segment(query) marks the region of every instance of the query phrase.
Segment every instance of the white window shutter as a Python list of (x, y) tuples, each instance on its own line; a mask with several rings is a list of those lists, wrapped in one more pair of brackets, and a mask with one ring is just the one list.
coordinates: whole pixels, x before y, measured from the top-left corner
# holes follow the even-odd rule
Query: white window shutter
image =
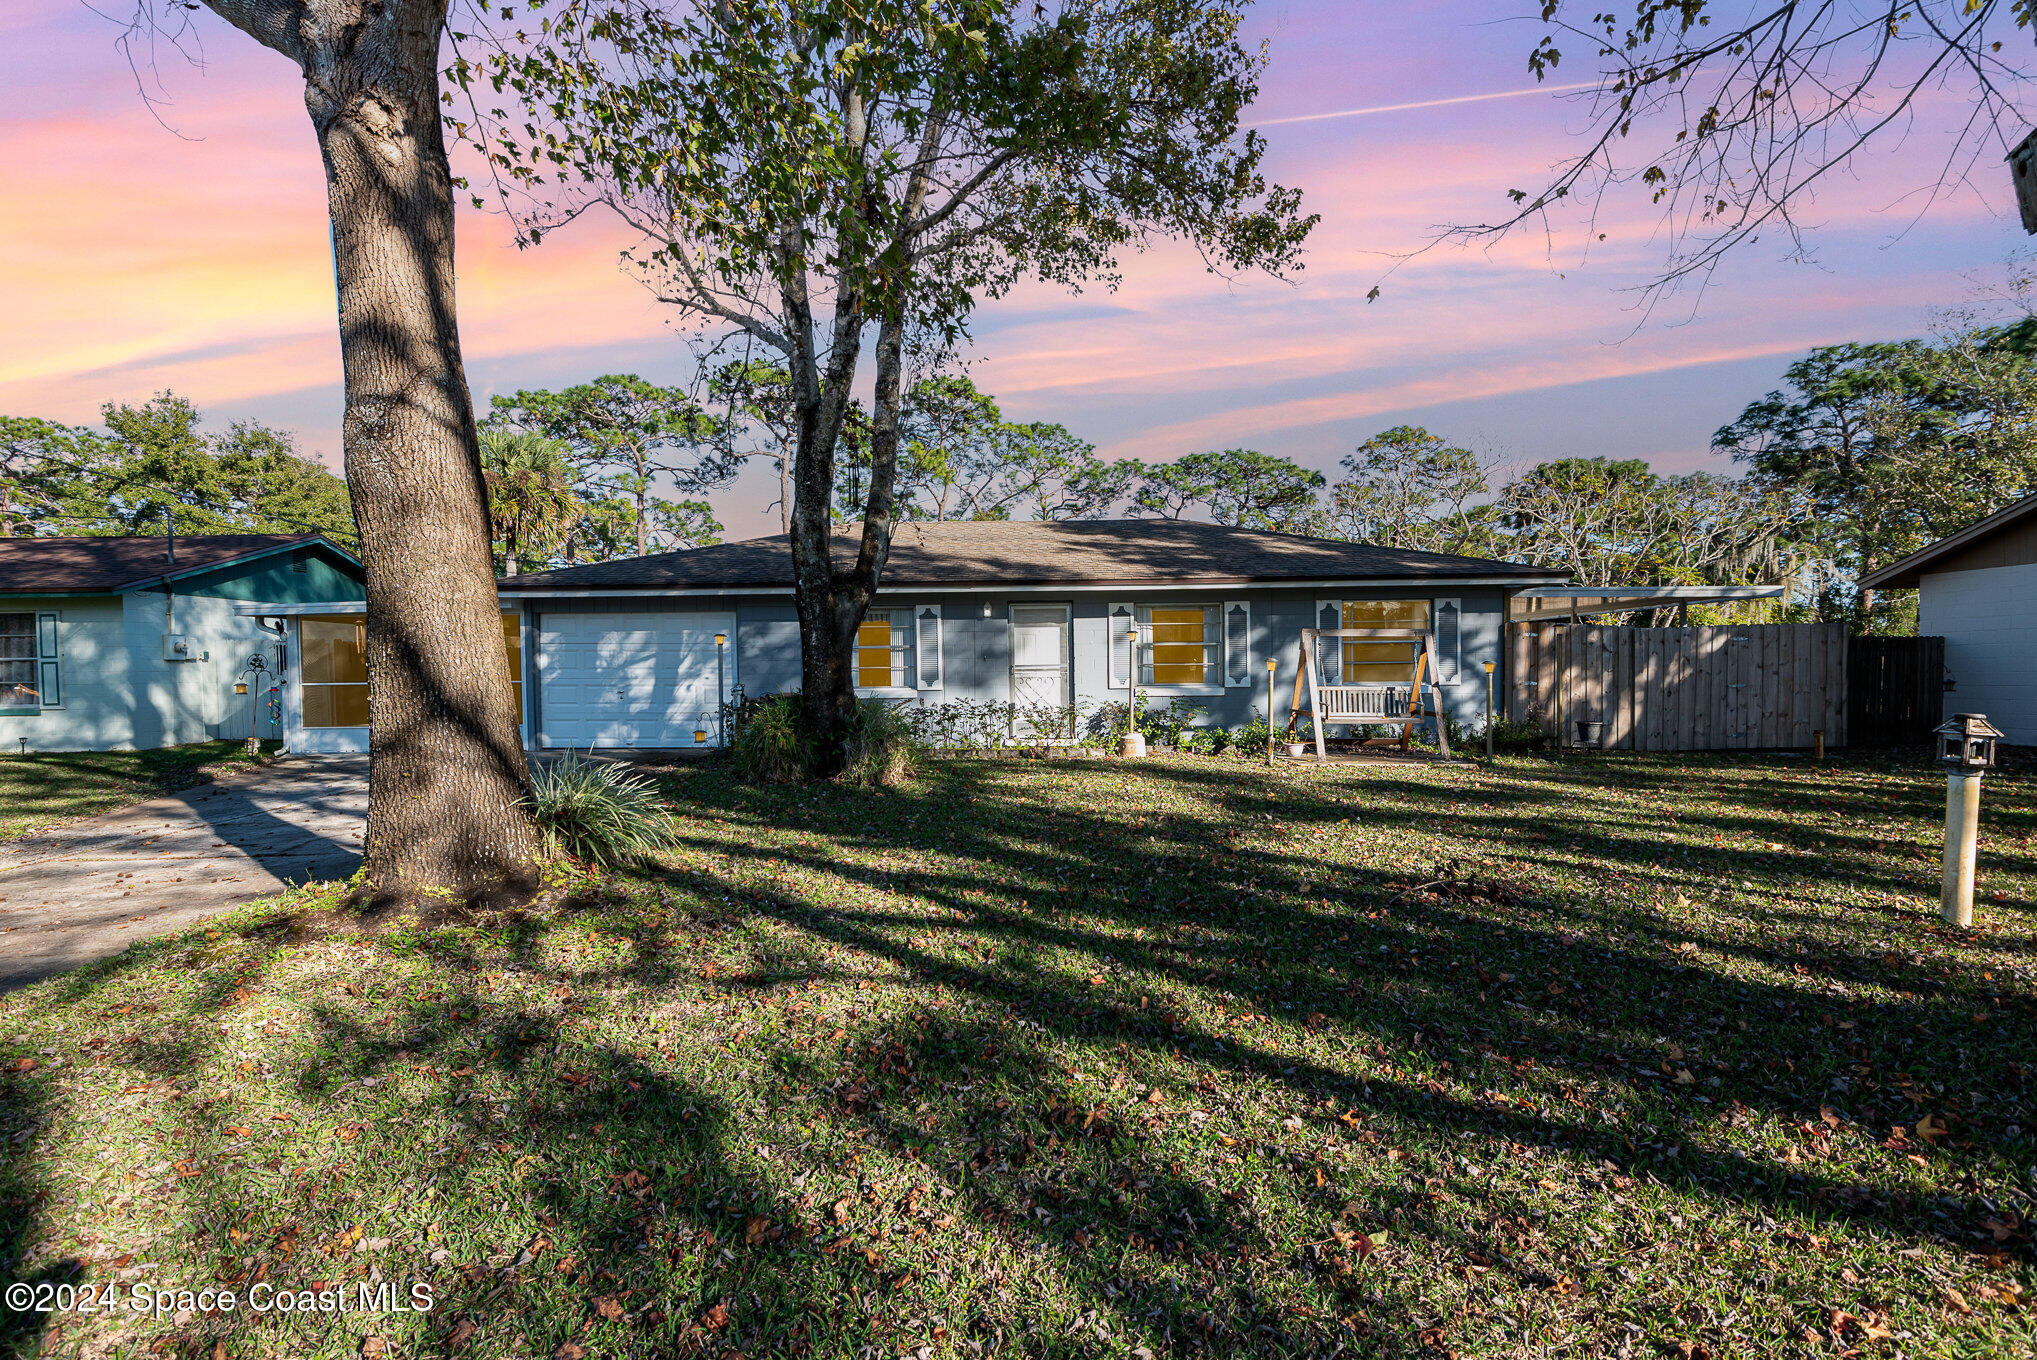
[(937, 690), (943, 688), (943, 666), (941, 624), (941, 605), (927, 604), (915, 608), (913, 615), (915, 623), (916, 661), (916, 688), (923, 690)]
[(1132, 685), (1133, 660), (1131, 639), (1135, 620), (1134, 606), (1128, 603), (1108, 604), (1109, 689), (1130, 689)]
[(1437, 648), (1436, 675), (1439, 681), (1452, 684), (1458, 679), (1461, 660), (1461, 602), (1456, 599), (1439, 599), (1434, 602), (1434, 633)]
[(1225, 655), (1225, 687), (1249, 687), (1253, 681), (1251, 666), (1251, 618), (1249, 601), (1232, 601), (1225, 604), (1223, 628)]
[[(1335, 638), (1317, 639), (1318, 678), (1322, 684), (1336, 684), (1340, 682), (1342, 651), (1341, 640)], [(1319, 629), (1337, 629), (1342, 627), (1342, 607), (1340, 601), (1329, 600), (1316, 602), (1314, 626)]]

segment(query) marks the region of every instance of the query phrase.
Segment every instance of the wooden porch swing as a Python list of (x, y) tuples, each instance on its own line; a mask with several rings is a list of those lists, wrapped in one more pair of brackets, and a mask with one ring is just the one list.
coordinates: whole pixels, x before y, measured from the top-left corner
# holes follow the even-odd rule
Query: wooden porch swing
[[(1306, 687), (1316, 758), (1326, 762), (1324, 723), (1399, 727), (1399, 737), (1365, 739), (1363, 747), (1394, 746), (1406, 752), (1413, 728), (1434, 718), (1442, 758), (1451, 759), (1440, 693), (1430, 675), (1431, 659), (1439, 653), (1433, 631), (1422, 629), (1356, 628), (1301, 629), (1294, 691), (1286, 737), (1294, 741)], [(1322, 682), (1319, 670), (1319, 639), (1329, 639), (1340, 648), (1344, 640), (1378, 643), (1405, 643), (1410, 648), (1410, 678), (1404, 690), (1400, 681), (1329, 685)], [(1425, 708), (1423, 700), (1425, 677), (1433, 708)]]

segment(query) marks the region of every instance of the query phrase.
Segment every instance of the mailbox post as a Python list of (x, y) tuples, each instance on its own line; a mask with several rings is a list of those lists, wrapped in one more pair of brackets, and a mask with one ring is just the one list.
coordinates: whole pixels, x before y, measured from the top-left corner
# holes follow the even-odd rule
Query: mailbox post
[(1939, 763), (1947, 769), (1947, 809), (1940, 916), (1948, 924), (1963, 927), (1971, 925), (1976, 866), (1979, 803), (1982, 775), (1995, 764), (1995, 743), (2002, 734), (1981, 714), (1956, 714), (1935, 731), (1940, 740)]

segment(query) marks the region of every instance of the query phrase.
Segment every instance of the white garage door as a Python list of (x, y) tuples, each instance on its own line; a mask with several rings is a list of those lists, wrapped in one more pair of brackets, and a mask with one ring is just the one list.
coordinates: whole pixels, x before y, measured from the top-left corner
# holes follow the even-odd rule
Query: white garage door
[(671, 748), (696, 746), (696, 733), (705, 732), (707, 745), (718, 744), (720, 729), (716, 633), (729, 638), (724, 657), (728, 672), (718, 679), (725, 693), (736, 685), (733, 615), (700, 613), (574, 614), (548, 613), (541, 615), (537, 659), (542, 746)]

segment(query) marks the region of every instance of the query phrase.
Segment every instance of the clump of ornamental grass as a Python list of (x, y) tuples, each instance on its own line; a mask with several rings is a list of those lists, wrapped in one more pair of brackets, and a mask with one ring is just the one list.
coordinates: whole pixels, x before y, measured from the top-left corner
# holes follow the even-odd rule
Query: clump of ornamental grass
[(592, 760), (570, 750), (561, 758), (534, 768), (529, 803), (549, 851), (605, 867), (642, 863), (677, 843), (676, 828), (653, 782), (617, 763)]

